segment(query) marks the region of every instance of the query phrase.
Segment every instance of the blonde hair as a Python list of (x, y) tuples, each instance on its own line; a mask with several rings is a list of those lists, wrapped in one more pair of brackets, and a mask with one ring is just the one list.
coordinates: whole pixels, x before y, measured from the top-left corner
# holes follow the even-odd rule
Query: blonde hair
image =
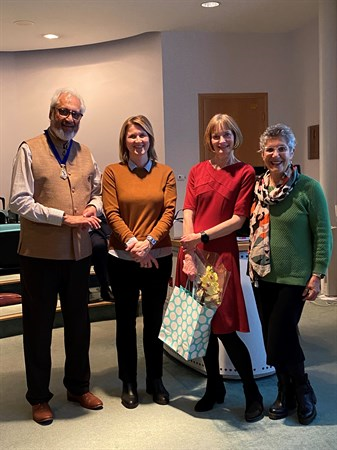
[(226, 114), (215, 114), (210, 120), (206, 128), (204, 135), (204, 145), (206, 150), (211, 151), (213, 150), (212, 143), (211, 144), (212, 135), (215, 131), (219, 131), (227, 129), (233, 132), (234, 138), (234, 144), (233, 148), (236, 149), (241, 145), (243, 141), (243, 137), (240, 129), (234, 119), (230, 116)]
[(149, 137), (149, 144), (148, 155), (149, 159), (153, 160), (157, 160), (157, 155), (154, 146), (154, 142), (155, 142), (153, 129), (151, 124), (147, 117), (140, 115), (132, 116), (125, 120), (121, 128), (119, 140), (119, 155), (120, 161), (127, 163), (129, 159), (129, 154), (128, 150), (126, 146), (126, 136), (128, 128), (132, 125), (136, 125), (141, 127), (145, 131)]

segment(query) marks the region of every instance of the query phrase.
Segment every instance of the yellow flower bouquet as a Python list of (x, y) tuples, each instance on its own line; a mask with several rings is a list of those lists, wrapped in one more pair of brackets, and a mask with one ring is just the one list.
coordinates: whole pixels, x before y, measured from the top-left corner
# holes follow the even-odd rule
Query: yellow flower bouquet
[(211, 328), (211, 322), (215, 314), (217, 309), (221, 304), (230, 274), (221, 261), (217, 253), (196, 249), (192, 258), (190, 267), (188, 267), (189, 275), (185, 272), (188, 277), (189, 281), (186, 286), (175, 286), (173, 290), (167, 305), (160, 330), (159, 339), (163, 341), (165, 345), (174, 351), (184, 359), (189, 360), (205, 356), (207, 349)]
[(194, 281), (195, 287), (195, 297), (198, 302), (209, 308), (216, 309), (221, 305), (224, 291), (226, 289), (230, 273), (219, 260), (219, 255), (214, 252), (206, 252), (203, 250), (197, 248), (195, 252), (194, 259), (197, 270), (197, 274)]

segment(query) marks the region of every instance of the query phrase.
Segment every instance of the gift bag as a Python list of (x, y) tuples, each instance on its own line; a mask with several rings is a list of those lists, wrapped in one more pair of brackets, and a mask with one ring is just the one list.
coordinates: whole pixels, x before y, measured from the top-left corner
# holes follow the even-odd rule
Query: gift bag
[(173, 291), (167, 306), (160, 331), (159, 338), (166, 344), (186, 360), (189, 360), (204, 356), (206, 354), (211, 328), (211, 321), (217, 309), (207, 307), (196, 300), (191, 292), (181, 286), (176, 286)]

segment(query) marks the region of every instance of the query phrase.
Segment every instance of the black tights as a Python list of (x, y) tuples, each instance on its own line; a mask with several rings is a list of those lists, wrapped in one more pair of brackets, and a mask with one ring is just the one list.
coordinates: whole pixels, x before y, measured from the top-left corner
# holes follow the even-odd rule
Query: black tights
[(208, 380), (213, 380), (219, 377), (219, 347), (218, 338), (220, 339), (230, 359), (238, 373), (244, 385), (250, 385), (255, 384), (253, 373), (251, 360), (249, 352), (246, 346), (237, 334), (236, 331), (228, 334), (215, 335), (211, 332), (209, 343), (205, 357), (203, 358), (207, 373)]

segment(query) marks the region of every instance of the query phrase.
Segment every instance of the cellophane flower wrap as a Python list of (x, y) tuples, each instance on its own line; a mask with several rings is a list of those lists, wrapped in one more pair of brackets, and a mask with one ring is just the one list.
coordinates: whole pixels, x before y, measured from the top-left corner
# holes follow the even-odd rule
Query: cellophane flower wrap
[(195, 299), (201, 304), (207, 307), (216, 310), (221, 305), (224, 293), (227, 286), (230, 275), (230, 272), (225, 267), (223, 263), (219, 261), (219, 255), (214, 252), (210, 252), (197, 248), (193, 257), (197, 272), (196, 276), (193, 282), (195, 287)]

